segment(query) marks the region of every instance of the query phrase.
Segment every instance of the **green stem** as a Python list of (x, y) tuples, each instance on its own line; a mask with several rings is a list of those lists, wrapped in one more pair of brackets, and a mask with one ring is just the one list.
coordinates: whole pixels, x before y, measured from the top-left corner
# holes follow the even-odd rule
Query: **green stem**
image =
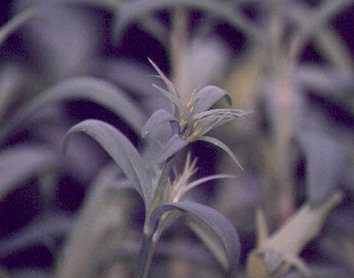
[(144, 233), (143, 239), (140, 250), (139, 255), (134, 272), (134, 278), (146, 278), (148, 274), (151, 265), (153, 253), (154, 251), (155, 243), (153, 239), (153, 233), (151, 234), (146, 234)]

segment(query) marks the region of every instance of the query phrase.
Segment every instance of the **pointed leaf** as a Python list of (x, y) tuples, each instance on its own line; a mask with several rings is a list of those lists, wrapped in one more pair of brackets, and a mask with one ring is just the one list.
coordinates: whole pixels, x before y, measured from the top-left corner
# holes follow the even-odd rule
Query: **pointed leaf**
[(0, 241), (0, 259), (20, 249), (37, 244), (41, 243), (45, 245), (48, 240), (60, 237), (68, 233), (73, 223), (73, 219), (67, 216), (60, 214), (54, 214), (52, 213), (34, 220), (19, 231), (12, 234), (4, 239)]
[(241, 170), (243, 170), (243, 168), (240, 163), (235, 156), (232, 151), (228, 146), (218, 139), (213, 137), (207, 136), (203, 136), (197, 140), (202, 141), (210, 143), (218, 147), (226, 152), (231, 158), (238, 167), (240, 167)]
[(154, 89), (155, 88), (169, 100), (173, 106), (173, 113), (175, 116), (175, 117), (179, 119), (182, 112), (188, 122), (188, 125), (192, 125), (192, 116), (190, 112), (188, 111), (186, 106), (182, 103), (180, 99), (166, 90), (160, 87), (153, 84)]
[(201, 178), (191, 182), (186, 185), (181, 191), (180, 197), (181, 196), (182, 196), (190, 190), (200, 185), (209, 181), (217, 179), (230, 178), (235, 178), (235, 176), (226, 174), (219, 174), (217, 175), (212, 175)]
[(195, 123), (196, 121), (195, 129), (198, 135), (203, 135), (210, 131), (231, 121), (237, 118), (242, 117), (253, 112), (250, 111), (246, 111), (234, 109), (213, 109), (207, 111), (201, 112), (192, 116)]
[(152, 60), (148, 58), (148, 60), (154, 68), (155, 70), (159, 75), (162, 80), (166, 86), (169, 92), (175, 96), (178, 97), (178, 94), (175, 89), (172, 82), (170, 81), (160, 69)]
[(3, 150), (0, 156), (0, 199), (2, 198), (11, 191), (20, 183), (31, 176), (40, 174), (52, 167), (58, 167), (60, 163), (59, 159), (50, 149), (34, 145), (26, 145), (22, 146), (18, 146)]
[(323, 1), (320, 6), (315, 9), (311, 16), (307, 16), (303, 21), (299, 22), (295, 34), (290, 42), (291, 49), (290, 50), (293, 56), (294, 57), (298, 56), (306, 43), (315, 33), (322, 29), (323, 25), (329, 22), (334, 16), (338, 14), (348, 6), (353, 4), (353, 0), (338, 0), (336, 1)]
[(149, 59), (149, 61), (153, 66), (155, 70), (156, 70), (168, 89), (168, 91), (165, 90), (155, 85), (152, 85), (170, 100), (174, 106), (174, 112), (173, 110), (174, 115), (178, 118), (180, 117), (181, 113), (183, 113), (183, 115), (186, 119), (188, 123), (188, 125), (192, 125), (192, 116), (188, 109), (187, 108), (182, 102), (179, 96), (177, 91), (175, 89), (172, 82), (168, 79), (153, 61)]
[(131, 143), (121, 132), (109, 124), (98, 120), (86, 120), (81, 122), (70, 129), (67, 134), (65, 139), (64, 148), (66, 148), (69, 139), (72, 134), (78, 132), (83, 132), (98, 142), (101, 146), (113, 159), (120, 167), (123, 171), (128, 179), (143, 198), (147, 208), (152, 198), (152, 186), (151, 181), (145, 169), (144, 162), (134, 146)]
[(328, 135), (320, 133), (310, 132), (303, 132), (300, 137), (300, 142), (302, 143), (306, 157), (306, 163), (307, 197), (311, 205), (318, 205), (325, 201), (337, 188), (340, 179), (343, 175), (346, 163), (346, 149), (342, 143)]
[(176, 134), (171, 137), (171, 138), (163, 148), (158, 155), (156, 159), (152, 160), (155, 161), (153, 162), (158, 164), (163, 162), (167, 160), (183, 148), (188, 145), (188, 142), (180, 137), (178, 134)]
[(25, 23), (34, 18), (39, 16), (39, 10), (32, 9), (28, 9), (28, 10), (22, 12), (14, 16), (13, 18), (0, 28), (0, 46), (2, 45), (9, 35), (14, 32), (19, 28)]
[(157, 128), (162, 124), (170, 122), (170, 123), (174, 122), (178, 124), (177, 119), (170, 113), (165, 110), (161, 109), (156, 111), (155, 111), (145, 124), (142, 129), (142, 135), (143, 137), (147, 135), (152, 129)]
[(31, 101), (18, 109), (5, 124), (0, 133), (0, 138), (3, 138), (6, 134), (25, 122), (30, 119), (32, 114), (46, 106), (46, 105), (63, 101), (78, 100), (88, 100), (100, 105), (110, 110), (123, 118), (135, 131), (140, 132), (142, 126), (144, 121), (144, 116), (140, 109), (129, 99), (125, 93), (108, 82), (96, 78), (86, 77), (78, 77), (63, 81), (51, 88), (40, 94)]
[(251, 22), (241, 13), (231, 5), (224, 3), (221, 4), (216, 1), (210, 0), (196, 0), (192, 1), (188, 0), (151, 0), (147, 1), (141, 0), (128, 2), (123, 3), (118, 11), (114, 28), (113, 40), (118, 41), (122, 36), (123, 31), (128, 25), (137, 20), (145, 18), (148, 15), (150, 15), (159, 10), (169, 8), (185, 7), (193, 9), (197, 9), (201, 11), (217, 17), (234, 27), (241, 30), (254, 39), (261, 41), (264, 36), (255, 25)]
[(162, 215), (168, 213), (167, 218), (172, 217), (176, 217), (176, 215), (183, 215), (189, 224), (196, 233), (208, 247), (227, 271), (231, 278), (235, 273), (236, 268), (240, 255), (240, 244), (238, 236), (232, 224), (219, 212), (207, 206), (196, 203), (186, 201), (182, 201), (177, 203), (167, 203), (157, 208), (152, 212), (150, 224), (155, 228)]
[(196, 99), (195, 107), (193, 111), (194, 113), (198, 113), (206, 111), (210, 108), (219, 100), (224, 97), (231, 106), (232, 102), (231, 98), (227, 92), (218, 87), (214, 86), (206, 86), (195, 94), (195, 101)]

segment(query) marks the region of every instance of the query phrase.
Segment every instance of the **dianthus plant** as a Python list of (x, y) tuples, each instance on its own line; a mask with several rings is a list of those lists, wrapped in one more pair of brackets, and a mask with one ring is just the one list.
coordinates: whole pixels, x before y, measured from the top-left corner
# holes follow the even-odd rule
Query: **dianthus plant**
[(223, 98), (231, 102), (229, 95), (221, 89), (215, 86), (208, 86), (192, 93), (188, 103), (183, 103), (172, 83), (151, 60), (150, 61), (164, 84), (165, 88), (153, 85), (160, 93), (168, 99), (172, 107), (172, 111), (158, 110), (147, 120), (141, 131), (143, 136), (168, 123), (171, 129), (171, 136), (165, 145), (156, 153), (156, 158), (147, 163), (130, 141), (121, 132), (111, 125), (102, 121), (92, 119), (83, 121), (72, 127), (66, 135), (65, 146), (73, 133), (82, 132), (94, 139), (111, 157), (124, 173), (126, 177), (142, 198), (145, 206), (145, 218), (141, 248), (134, 271), (136, 277), (147, 277), (151, 262), (154, 248), (161, 234), (178, 217), (182, 215), (187, 224), (204, 243), (230, 276), (234, 275), (239, 257), (240, 248), (237, 234), (233, 226), (222, 214), (207, 206), (194, 202), (183, 200), (184, 195), (190, 190), (207, 181), (214, 179), (233, 177), (229, 175), (223, 174), (209, 176), (193, 180), (192, 177), (196, 170), (196, 159), (192, 159), (190, 154), (185, 155), (182, 170), (178, 173), (175, 162), (181, 163), (181, 159), (175, 160), (176, 156), (192, 142), (197, 141), (203, 141), (213, 144), (226, 152), (237, 165), (240, 165), (231, 150), (220, 140), (206, 134), (212, 130), (234, 119), (248, 114), (248, 112), (232, 109), (210, 109), (216, 102)]

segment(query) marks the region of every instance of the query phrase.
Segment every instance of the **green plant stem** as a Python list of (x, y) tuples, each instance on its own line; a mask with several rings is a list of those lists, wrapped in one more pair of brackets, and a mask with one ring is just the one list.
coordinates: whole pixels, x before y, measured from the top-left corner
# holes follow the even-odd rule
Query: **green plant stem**
[(151, 265), (152, 259), (153, 254), (155, 246), (155, 242), (153, 238), (153, 233), (149, 233), (149, 234), (144, 233), (144, 234), (140, 250), (139, 255), (134, 271), (134, 278), (146, 278), (148, 274)]
[(187, 103), (190, 96), (189, 94), (189, 90), (188, 71), (187, 64), (188, 40), (188, 23), (187, 12), (182, 8), (180, 9), (176, 9), (173, 14), (171, 35), (170, 38), (170, 57), (171, 63), (172, 79), (176, 89), (183, 103)]

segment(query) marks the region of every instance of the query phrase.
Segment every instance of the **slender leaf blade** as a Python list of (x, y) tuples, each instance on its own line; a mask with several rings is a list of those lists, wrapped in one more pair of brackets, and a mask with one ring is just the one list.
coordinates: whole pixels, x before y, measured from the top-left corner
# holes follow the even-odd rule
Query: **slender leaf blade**
[(166, 86), (169, 92), (175, 96), (178, 97), (178, 94), (175, 89), (172, 82), (170, 81), (160, 69), (152, 60), (148, 58), (148, 60), (154, 68), (155, 70), (159, 75), (162, 80)]
[(300, 137), (300, 142), (303, 146), (304, 152), (306, 156), (306, 174), (307, 186), (306, 191), (308, 200), (311, 205), (319, 205), (325, 202), (337, 188), (339, 184), (340, 178), (343, 174), (347, 160), (345, 145), (341, 143), (330, 135), (313, 132), (303, 132)]
[(167, 160), (183, 148), (188, 145), (188, 142), (180, 137), (178, 134), (176, 134), (171, 137), (171, 138), (162, 149), (155, 159), (152, 161), (157, 164), (161, 163)]
[(230, 178), (235, 178), (235, 176), (227, 174), (219, 174), (215, 175), (212, 175), (201, 178), (191, 182), (192, 183), (187, 184), (184, 190), (183, 189), (183, 193), (185, 193), (194, 188), (200, 185), (209, 181), (217, 179)]
[(178, 124), (177, 120), (172, 114), (167, 111), (163, 109), (158, 109), (160, 110), (155, 111), (145, 124), (142, 129), (142, 136), (144, 137), (153, 129), (158, 127), (162, 124), (170, 122), (174, 122)]
[(78, 132), (83, 132), (92, 138), (112, 157), (115, 162), (123, 171), (128, 179), (143, 198), (146, 206), (148, 206), (152, 198), (153, 191), (151, 181), (145, 169), (144, 163), (140, 155), (130, 141), (119, 131), (111, 125), (99, 120), (91, 120), (93, 119), (83, 121), (72, 127), (68, 132), (65, 138), (64, 148), (66, 148), (71, 135)]
[(205, 111), (212, 107), (216, 102), (222, 98), (225, 98), (227, 102), (231, 105), (232, 101), (230, 96), (227, 92), (216, 86), (206, 86), (195, 94), (195, 98), (196, 102), (193, 112), (196, 113), (204, 112)]
[(37, 244), (41, 244), (45, 245), (48, 243), (48, 239), (52, 239), (60, 237), (68, 233), (73, 223), (73, 219), (67, 216), (52, 213), (42, 217), (34, 220), (26, 226), (17, 232), (14, 233), (10, 236), (0, 241), (0, 258), (4, 258), (15, 251)]
[(198, 140), (210, 143), (218, 147), (226, 152), (238, 167), (242, 170), (243, 170), (243, 168), (240, 163), (237, 159), (232, 151), (228, 146), (218, 139), (210, 136), (203, 136), (198, 139)]
[(2, 198), (16, 187), (19, 183), (32, 176), (40, 174), (53, 167), (59, 167), (60, 163), (60, 159), (50, 149), (36, 145), (22, 145), (14, 147), (2, 151), (0, 155), (0, 199)]
[(253, 39), (260, 41), (265, 37), (260, 31), (257, 26), (251, 22), (240, 12), (232, 6), (225, 3), (221, 4), (211, 0), (196, 0), (192, 1), (188, 0), (151, 0), (147, 1), (142, 0), (138, 1), (135, 1), (123, 3), (117, 11), (116, 20), (114, 28), (113, 40), (117, 42), (120, 38), (126, 26), (139, 19), (150, 15), (159, 10), (164, 9), (175, 8), (183, 6), (190, 8), (199, 10), (215, 16), (223, 20), (232, 26), (243, 31)]
[(3, 138), (7, 134), (28, 121), (35, 112), (50, 104), (66, 101), (79, 100), (87, 100), (102, 106), (113, 112), (124, 119), (136, 132), (140, 132), (141, 128), (143, 125), (145, 116), (137, 106), (137, 105), (132, 102), (123, 91), (106, 81), (97, 78), (87, 77), (75, 77), (58, 83), (58, 84), (40, 94), (28, 103), (18, 109), (12, 117), (5, 123), (0, 132), (0, 138)]
[(4, 25), (0, 27), (0, 46), (2, 45), (9, 35), (14, 32), (23, 25), (30, 20), (39, 16), (39, 10), (35, 9), (28, 9), (16, 15)]
[(160, 206), (153, 211), (151, 217), (151, 226), (156, 226), (162, 215), (169, 213), (167, 217), (175, 217), (176, 214), (170, 212), (175, 212), (182, 215), (189, 223), (197, 234), (211, 250), (212, 252), (223, 266), (232, 278), (235, 273), (240, 254), (240, 244), (238, 236), (232, 224), (219, 212), (207, 206), (187, 201), (182, 201), (177, 203), (168, 203)]
[(242, 117), (253, 112), (251, 111), (246, 111), (234, 109), (213, 109), (207, 111), (201, 112), (193, 115), (193, 119), (196, 123), (195, 129), (198, 130), (198, 133), (203, 135), (210, 131), (231, 121), (237, 118)]

